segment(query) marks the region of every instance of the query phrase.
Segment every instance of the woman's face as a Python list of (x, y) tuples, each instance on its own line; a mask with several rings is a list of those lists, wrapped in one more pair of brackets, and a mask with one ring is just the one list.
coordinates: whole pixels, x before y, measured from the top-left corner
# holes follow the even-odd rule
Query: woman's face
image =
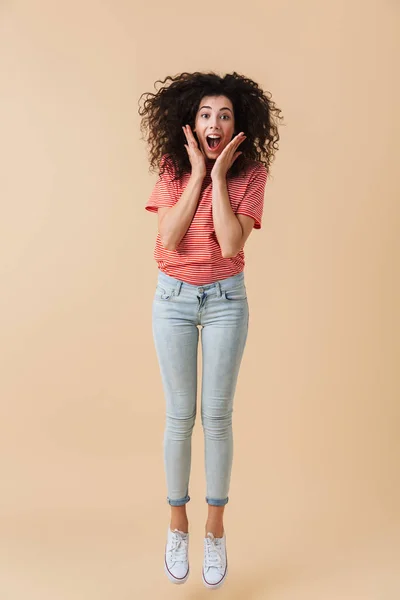
[(201, 149), (208, 159), (216, 159), (231, 140), (233, 136), (235, 127), (235, 123), (232, 103), (226, 96), (204, 96), (200, 102), (198, 111), (196, 115), (194, 130), (196, 133), (199, 143)]

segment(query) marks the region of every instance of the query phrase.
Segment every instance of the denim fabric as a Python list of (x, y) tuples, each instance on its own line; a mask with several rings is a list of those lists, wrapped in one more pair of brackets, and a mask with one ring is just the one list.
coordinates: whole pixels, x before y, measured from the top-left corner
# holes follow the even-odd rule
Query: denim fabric
[(189, 483), (191, 463), (191, 437), (196, 418), (198, 342), (201, 337), (202, 358), (201, 413), (205, 447), (206, 503), (223, 507), (228, 501), (233, 452), (232, 415), (234, 395), (240, 366), (248, 334), (249, 312), (243, 272), (231, 277), (201, 286), (192, 285), (173, 278), (159, 270), (152, 312), (153, 334), (161, 375), (166, 404), (166, 422), (164, 438), (164, 459), (167, 487), (167, 500), (170, 505), (179, 506), (189, 502)]

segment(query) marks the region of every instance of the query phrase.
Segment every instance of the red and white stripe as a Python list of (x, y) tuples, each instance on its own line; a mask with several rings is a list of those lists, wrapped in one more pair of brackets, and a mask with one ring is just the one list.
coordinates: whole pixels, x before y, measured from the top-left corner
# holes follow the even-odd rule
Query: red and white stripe
[[(233, 258), (223, 258), (216, 236), (212, 215), (212, 184), (209, 166), (202, 188), (198, 205), (191, 224), (176, 250), (170, 251), (165, 249), (158, 234), (156, 240), (154, 256), (160, 270), (177, 279), (196, 285), (203, 285), (238, 274), (244, 269), (245, 259), (243, 249)], [(229, 199), (234, 213), (246, 215), (254, 219), (254, 229), (260, 229), (263, 211), (265, 186), (267, 178), (267, 171), (264, 164), (250, 160), (245, 172), (227, 180)], [(173, 162), (164, 154), (161, 164), (166, 163), (167, 167), (163, 175), (159, 177), (145, 207), (149, 212), (157, 212), (159, 207), (171, 207), (179, 200), (190, 178), (190, 173), (185, 174), (180, 180), (173, 181)]]

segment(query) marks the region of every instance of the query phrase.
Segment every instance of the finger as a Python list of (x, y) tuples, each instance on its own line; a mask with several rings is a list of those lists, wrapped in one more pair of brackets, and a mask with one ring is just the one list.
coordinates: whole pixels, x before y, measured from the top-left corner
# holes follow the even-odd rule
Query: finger
[(182, 126), (183, 131), (185, 136), (187, 140), (188, 141), (189, 141), (187, 133), (185, 126)]
[(239, 135), (232, 139), (226, 147), (227, 148), (234, 150), (246, 139), (246, 136), (243, 136), (239, 134)]
[(221, 154), (222, 155), (223, 154), (230, 157), (231, 158), (236, 150), (238, 146), (238, 145), (235, 140), (232, 140), (225, 148)]
[(184, 129), (185, 135), (189, 136), (193, 134), (192, 133), (191, 129), (189, 125), (186, 125), (182, 126), (183, 131)]
[(191, 129), (190, 125), (187, 125), (187, 127), (188, 135), (192, 142), (197, 145), (197, 141)]
[(232, 144), (228, 149), (228, 146), (227, 146), (230, 156), (233, 156), (234, 152), (235, 153), (239, 146), (244, 140), (242, 139), (238, 141), (234, 140)]
[(194, 145), (192, 144), (196, 144), (196, 141), (191, 130), (189, 125), (187, 125), (183, 127), (186, 138), (189, 144)]
[(234, 140), (238, 147), (246, 138), (246, 136), (242, 133), (240, 134), (238, 134)]

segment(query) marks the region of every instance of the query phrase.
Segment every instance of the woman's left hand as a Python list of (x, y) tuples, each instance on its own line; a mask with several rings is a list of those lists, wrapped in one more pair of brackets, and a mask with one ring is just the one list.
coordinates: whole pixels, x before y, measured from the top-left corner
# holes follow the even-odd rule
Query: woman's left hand
[(242, 131), (238, 135), (233, 138), (218, 157), (215, 162), (215, 163), (211, 172), (211, 177), (214, 179), (222, 178), (226, 178), (226, 174), (234, 162), (242, 152), (236, 150), (239, 146), (246, 138), (246, 137)]

